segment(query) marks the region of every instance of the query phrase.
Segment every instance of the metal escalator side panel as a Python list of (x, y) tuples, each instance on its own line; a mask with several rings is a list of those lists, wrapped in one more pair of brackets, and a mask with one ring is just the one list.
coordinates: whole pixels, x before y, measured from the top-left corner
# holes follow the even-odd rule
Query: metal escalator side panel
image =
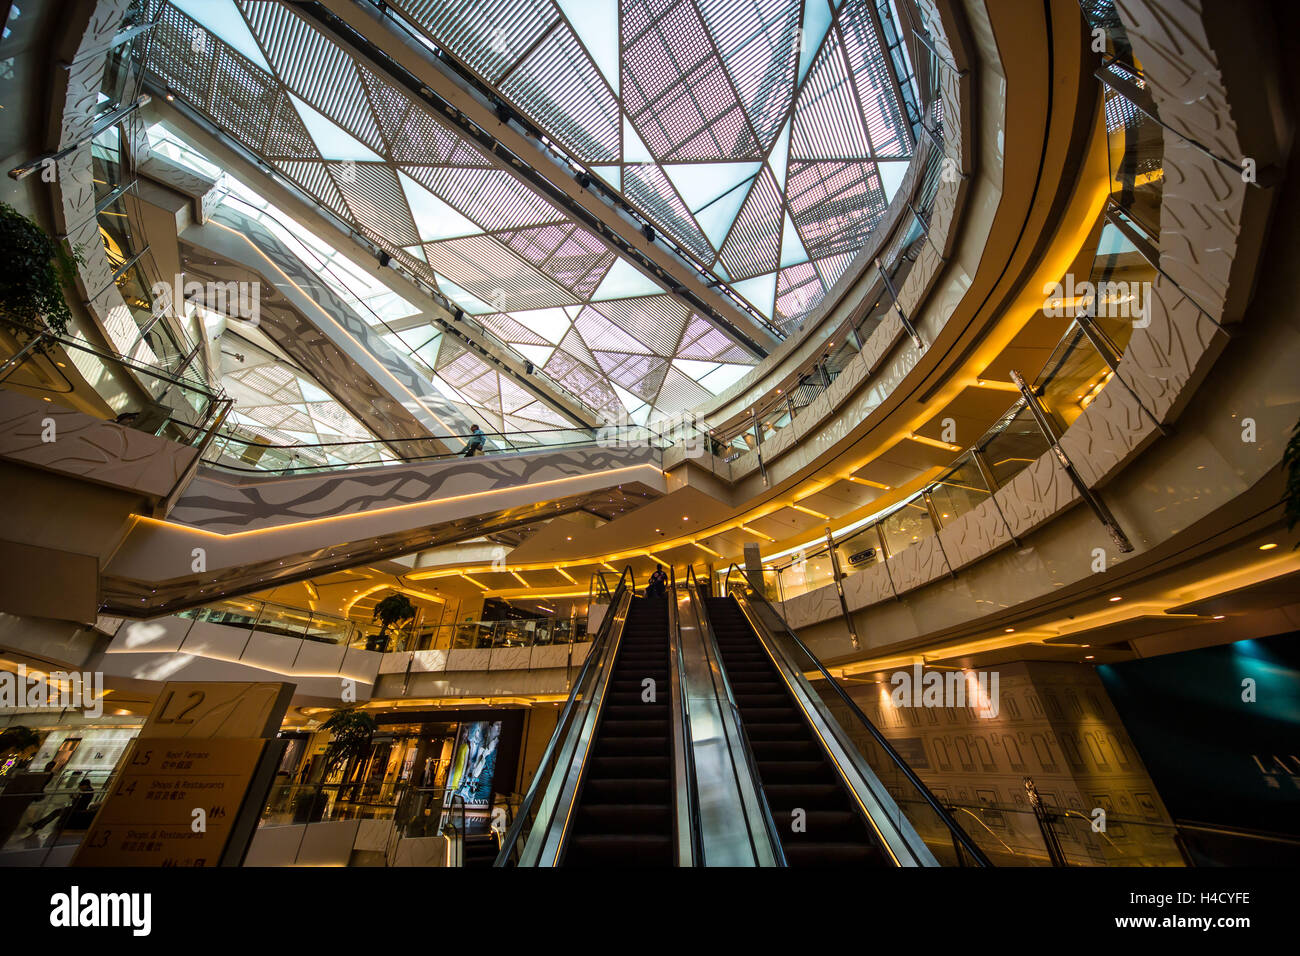
[(745, 756), (747, 745), (734, 707), (703, 602), (696, 587), (690, 587), (677, 596), (678, 611), (682, 623), (684, 679), (691, 737), (689, 745), (694, 765), (702, 863), (707, 866), (784, 866), (783, 852), (769, 825), (770, 813), (752, 762)]
[[(611, 631), (595, 670), (591, 689), (578, 704), (569, 732), (561, 744), (555, 770), (547, 782), (536, 817), (542, 824), (534, 827), (520, 856), (519, 866), (557, 866), (561, 861), (596, 730), (599, 725), (609, 683), (622, 638), (632, 599), (631, 591), (625, 591), (611, 619)], [(582, 694), (584, 688), (575, 685), (573, 695)]]
[[(742, 594), (733, 591), (731, 598), (736, 601), (763, 649), (775, 666), (783, 683), (857, 807), (894, 863), (899, 866), (940, 866), (938, 861), (839, 722), (821, 700), (803, 673), (775, 637), (754, 603)], [(776, 615), (775, 609), (768, 607), (769, 613)]]

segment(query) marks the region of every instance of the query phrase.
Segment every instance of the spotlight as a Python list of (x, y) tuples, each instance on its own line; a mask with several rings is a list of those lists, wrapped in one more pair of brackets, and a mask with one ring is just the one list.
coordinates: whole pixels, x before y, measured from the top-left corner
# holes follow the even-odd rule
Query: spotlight
[(458, 307), (453, 310), (453, 317), (454, 321), (459, 322), (463, 321), (464, 317), (463, 311)]
[(534, 371), (534, 364), (530, 361), (525, 361), (525, 374), (531, 375)]
[(378, 255), (378, 263), (381, 268), (387, 267), (391, 261), (390, 255), (385, 251), (381, 250)]
[(642, 228), (642, 232), (648, 242), (654, 243), (656, 234), (653, 226), (649, 223), (645, 223)]
[(175, 98), (174, 92), (168, 87), (165, 92), (164, 97), (168, 102), (173, 102)]
[(580, 171), (575, 178), (579, 186), (584, 189), (589, 189), (592, 182), (590, 175), (584, 171)]

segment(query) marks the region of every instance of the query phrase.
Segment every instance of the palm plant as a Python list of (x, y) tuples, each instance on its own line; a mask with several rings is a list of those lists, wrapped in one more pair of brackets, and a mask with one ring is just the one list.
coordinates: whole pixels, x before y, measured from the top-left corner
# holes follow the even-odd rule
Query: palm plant
[(413, 619), (416, 613), (416, 609), (412, 602), (403, 594), (395, 593), (378, 602), (372, 613), (372, 622), (379, 621), (381, 628), (376, 640), (378, 650), (386, 651), (388, 644), (388, 630), (394, 625)]
[(324, 752), (325, 776), (340, 768), (344, 768), (343, 781), (348, 783), (350, 777), (354, 776), (358, 765), (369, 755), (374, 734), (377, 732), (377, 723), (371, 715), (355, 709), (344, 709), (335, 712), (322, 726), (332, 734)]

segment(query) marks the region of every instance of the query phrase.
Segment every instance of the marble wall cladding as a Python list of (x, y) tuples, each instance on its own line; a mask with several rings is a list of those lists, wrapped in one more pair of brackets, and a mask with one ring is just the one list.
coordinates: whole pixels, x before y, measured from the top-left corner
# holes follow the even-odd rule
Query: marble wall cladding
[(1151, 288), (1149, 326), (1136, 329), (1120, 364), (1120, 373), (1142, 399), (1144, 406), (1162, 423), (1172, 421), (1182, 409), (1193, 390), (1186, 387), (1195, 382), (1225, 343), (1216, 326), (1169, 278), (1158, 275)]
[(192, 481), (168, 517), (177, 522), (221, 534), (308, 521), (319, 517), (355, 514), (398, 505), (429, 502), (564, 479), (629, 471), (628, 481), (661, 475), (659, 450), (646, 447), (607, 449), (597, 447), (548, 452), (526, 453), (352, 469), (299, 476), (271, 476), (245, 479), (206, 468)]
[(194, 449), (23, 394), (0, 389), (0, 458), (37, 468), (160, 499), (173, 488), (195, 456)]
[(1013, 543), (1008, 524), (998, 509), (998, 503), (989, 497), (975, 508), (944, 525), (938, 536), (950, 567), (955, 570), (962, 568), (1007, 545)]
[(925, 585), (950, 573), (950, 568), (939, 539), (934, 534), (919, 540), (898, 554), (890, 557), (889, 571), (895, 588), (900, 595)]
[(850, 574), (843, 582), (846, 601), (851, 611), (896, 598), (897, 593), (891, 575), (891, 569), (881, 562)]
[(1064, 468), (1052, 453), (1047, 452), (1014, 477), (1009, 484), (999, 489), (995, 496), (1012, 534), (1021, 539), (1048, 521), (1057, 513), (1077, 500), (1079, 495)]
[(1116, 473), (1151, 440), (1159, 434), (1151, 415), (1143, 411), (1133, 393), (1120, 381), (1112, 380), (1110, 386), (1104, 389), (1063, 435), (1060, 444), (1084, 482), (1090, 487), (1098, 487)]
[(590, 642), (572, 645), (564, 644), (530, 647), (514, 647), (404, 652), (385, 653), (378, 667), (378, 674), (435, 673), (451, 671), (506, 671), (548, 670), (580, 666), (590, 648)]
[[(108, 320), (113, 313), (127, 310), (124, 301), (113, 283), (114, 268), (110, 265), (96, 221), (96, 198), (90, 146), (88, 142), (58, 162), (56, 217), (71, 246), (80, 249), (86, 262), (78, 264), (78, 281), (89, 311), (112, 347), (125, 354), (139, 336), (132, 322), (128, 330)], [(99, 96), (107, 58), (106, 44), (117, 33), (131, 0), (99, 0), (91, 14), (76, 55), (67, 70), (61, 123), (60, 150), (87, 139), (93, 131)]]

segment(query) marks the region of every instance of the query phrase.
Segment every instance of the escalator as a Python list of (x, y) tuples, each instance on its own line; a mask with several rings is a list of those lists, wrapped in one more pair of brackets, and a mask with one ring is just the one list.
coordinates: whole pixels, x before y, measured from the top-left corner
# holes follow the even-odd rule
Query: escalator
[[(574, 812), (574, 824), (563, 860), (565, 866), (671, 866), (674, 862), (672, 731), (670, 704), (670, 646), (667, 602), (661, 599), (638, 597), (632, 599)], [(653, 680), (654, 700), (647, 701), (646, 679)]]
[(766, 798), (788, 866), (894, 866), (855, 805), (812, 728), (795, 703), (785, 683), (736, 601), (730, 597), (709, 597), (705, 601), (718, 648), (754, 758), (763, 793)]
[[(671, 571), (669, 600), (637, 598), (630, 566), (611, 588), (601, 572), (593, 576), (591, 595), (609, 607), (496, 860), (495, 866), (732, 866), (861, 867), (989, 865), (986, 857), (760, 591), (730, 577), (723, 583), (727, 598), (708, 597), (690, 569), (681, 589)], [(646, 700), (647, 679), (653, 680), (654, 700)]]

